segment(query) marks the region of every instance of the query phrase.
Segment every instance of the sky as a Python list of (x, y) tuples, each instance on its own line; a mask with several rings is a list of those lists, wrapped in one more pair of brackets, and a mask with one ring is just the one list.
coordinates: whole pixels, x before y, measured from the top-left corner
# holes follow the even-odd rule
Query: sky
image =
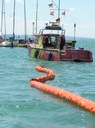
[[(60, 23), (66, 31), (66, 35), (70, 36), (74, 36), (74, 25), (76, 22), (76, 36), (78, 37), (82, 37), (95, 38), (95, 13), (94, 15), (95, 9), (95, 0), (60, 0), (61, 5), (60, 8), (61, 8), (60, 15), (61, 22)], [(37, 31), (38, 33), (40, 29), (45, 27), (45, 23), (54, 22), (58, 17), (58, 13), (57, 8), (54, 4), (52, 9), (47, 5), (52, 3), (52, 0), (38, 0), (38, 14)], [(26, 0), (26, 18), (27, 34), (32, 34), (33, 32), (33, 21), (34, 23), (34, 29), (36, 29), (36, 4), (37, 0)], [(16, 0), (15, 24), (15, 34), (24, 34), (24, 0)], [(13, 1), (15, 0), (5, 0), (5, 7), (6, 25), (6, 33), (8, 34), (12, 34), (13, 32)], [(58, 0), (53, 0), (53, 1), (57, 6), (58, 4)], [(1, 29), (1, 11), (0, 12), (0, 31)], [(0, 0), (0, 10), (1, 10), (2, 4), (2, 0)], [(50, 15), (50, 11), (51, 12), (54, 11), (54, 16)], [(65, 9), (65, 16), (61, 14)], [(4, 25), (3, 28), (4, 30)]]

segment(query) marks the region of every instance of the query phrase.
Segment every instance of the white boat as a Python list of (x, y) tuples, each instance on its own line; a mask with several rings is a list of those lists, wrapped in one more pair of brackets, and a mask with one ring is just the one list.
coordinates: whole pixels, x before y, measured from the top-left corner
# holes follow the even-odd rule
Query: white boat
[(7, 47), (9, 47), (13, 44), (9, 41), (6, 40), (2, 42), (2, 46)]

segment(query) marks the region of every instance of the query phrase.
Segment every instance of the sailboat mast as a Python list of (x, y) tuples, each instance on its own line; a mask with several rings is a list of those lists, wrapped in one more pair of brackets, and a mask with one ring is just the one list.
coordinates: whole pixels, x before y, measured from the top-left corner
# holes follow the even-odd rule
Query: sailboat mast
[(16, 4), (15, 0), (14, 0), (14, 4), (13, 15), (13, 42), (15, 39), (15, 32), (14, 34), (15, 30), (15, 4)]
[(2, 0), (2, 4), (1, 15), (1, 35), (2, 33), (3, 21), (3, 13), (4, 1)]
[(4, 0), (4, 4), (3, 2), (4, 6), (3, 9), (4, 7), (4, 13), (3, 11), (4, 15), (4, 39), (6, 39), (6, 22), (5, 9), (5, 0)]
[(24, 0), (24, 26), (25, 38), (25, 43), (26, 41), (26, 37), (27, 39), (26, 32), (26, 1)]
[(6, 37), (6, 23), (5, 10), (5, 0), (2, 0), (2, 4), (1, 17), (1, 33), (2, 35), (3, 27), (3, 21), (4, 23), (4, 40)]

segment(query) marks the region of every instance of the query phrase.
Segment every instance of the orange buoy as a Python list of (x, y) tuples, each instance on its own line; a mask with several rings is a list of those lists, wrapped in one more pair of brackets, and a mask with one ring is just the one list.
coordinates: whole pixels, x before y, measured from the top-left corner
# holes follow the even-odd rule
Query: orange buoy
[(47, 93), (49, 93), (59, 97), (60, 98), (67, 100), (89, 111), (90, 111), (90, 112), (95, 114), (95, 102), (93, 102), (87, 99), (72, 93), (63, 89), (53, 86), (45, 84), (43, 83), (46, 82), (48, 80), (53, 80), (55, 75), (53, 71), (50, 69), (45, 68), (41, 66), (37, 66), (36, 69), (39, 71), (47, 73), (46, 75), (40, 76), (34, 79), (31, 79), (30, 82), (31, 87), (33, 87), (43, 91)]

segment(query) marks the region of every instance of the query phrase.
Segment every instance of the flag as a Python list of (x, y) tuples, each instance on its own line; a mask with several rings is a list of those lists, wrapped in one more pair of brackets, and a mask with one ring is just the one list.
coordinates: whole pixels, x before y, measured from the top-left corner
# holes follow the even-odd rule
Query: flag
[(51, 14), (50, 15), (54, 16), (54, 11), (49, 13)]
[(48, 7), (53, 8), (53, 4), (52, 3), (47, 5), (50, 6)]
[(65, 16), (65, 11), (61, 13), (61, 14)]
[(60, 18), (58, 18), (57, 20), (56, 18), (56, 23), (60, 23)]

